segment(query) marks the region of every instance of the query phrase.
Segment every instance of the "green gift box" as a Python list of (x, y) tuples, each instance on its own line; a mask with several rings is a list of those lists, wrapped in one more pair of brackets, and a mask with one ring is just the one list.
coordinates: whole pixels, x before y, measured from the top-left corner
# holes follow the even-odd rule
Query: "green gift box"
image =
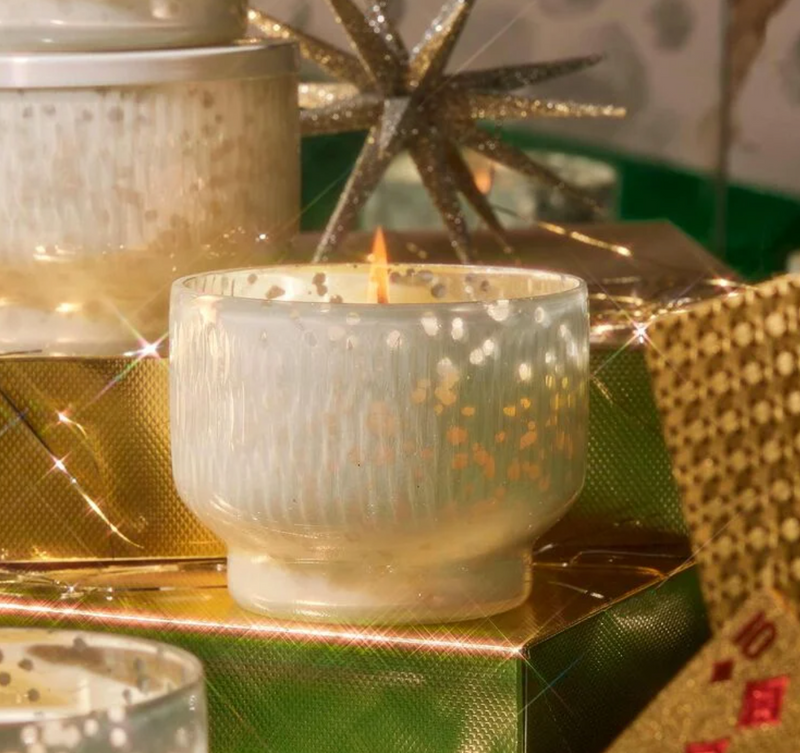
[[(534, 596), (528, 605), (498, 618), (444, 627), (392, 629), (357, 629), (277, 623), (241, 612), (227, 597), (223, 574), (215, 563), (93, 567), (36, 573), (8, 570), (0, 602), (0, 619), (5, 625), (69, 626), (137, 634), (185, 647), (203, 659), (207, 673), (213, 752), (340, 753), (363, 750), (516, 753), (523, 751), (601, 751), (705, 640), (706, 627), (694, 569), (685, 567), (674, 543), (650, 544), (648, 553), (628, 543), (624, 550), (591, 554), (569, 545), (565, 560), (541, 561), (534, 570)], [(549, 554), (562, 556), (554, 546)]]
[[(660, 311), (725, 285), (726, 270), (668, 225), (593, 226), (587, 232), (606, 247), (579, 242), (579, 227), (557, 237), (538, 231), (521, 231), (513, 236), (524, 264), (580, 274), (592, 284), (594, 329), (592, 364), (589, 470), (585, 492), (564, 520), (536, 544), (532, 598), (521, 608), (499, 617), (449, 626), (361, 629), (275, 622), (240, 611), (226, 593), (222, 560), (143, 558), (138, 561), (4, 562), (0, 592), (0, 618), (4, 624), (76, 626), (141, 634), (188, 648), (206, 662), (213, 752), (344, 753), (363, 751), (513, 753), (524, 751), (602, 751), (708, 637), (700, 590), (685, 539), (685, 528), (644, 360), (647, 322)], [(447, 258), (447, 239), (437, 234), (389, 237), (390, 255), (397, 260), (434, 261)], [(369, 251), (369, 237), (352, 237), (349, 255), (362, 256)], [(73, 526), (69, 516), (58, 516), (66, 535)], [(142, 361), (131, 367), (155, 369), (154, 362)], [(123, 380), (108, 389), (125, 389)]]

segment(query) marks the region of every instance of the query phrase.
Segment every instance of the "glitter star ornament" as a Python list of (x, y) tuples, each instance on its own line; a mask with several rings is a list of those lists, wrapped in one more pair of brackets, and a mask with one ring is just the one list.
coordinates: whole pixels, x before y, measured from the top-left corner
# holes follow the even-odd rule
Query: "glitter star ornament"
[(599, 55), (487, 70), (448, 74), (445, 69), (477, 0), (448, 0), (418, 45), (409, 52), (386, 12), (386, 1), (374, 0), (364, 11), (351, 0), (326, 0), (346, 33), (355, 54), (345, 52), (258, 11), (250, 11), (250, 22), (267, 37), (295, 40), (304, 56), (339, 81), (300, 86), (301, 119), (305, 136), (367, 130), (367, 140), (317, 250), (315, 261), (325, 260), (338, 249), (356, 221), (361, 208), (377, 186), (391, 161), (403, 150), (408, 150), (419, 172), (421, 180), (446, 224), (456, 256), (464, 263), (475, 258), (459, 196), (463, 196), (505, 249), (510, 251), (504, 229), (461, 154), (464, 148), (476, 151), (499, 164), (518, 171), (600, 211), (582, 192), (563, 181), (558, 175), (479, 126), (480, 121), (514, 121), (541, 118), (603, 118), (624, 116), (623, 108), (538, 99), (516, 93), (524, 87), (578, 71), (600, 62)]
[(607, 753), (778, 753), (796, 752), (800, 727), (800, 626), (795, 617), (778, 596), (767, 590), (754, 595), (725, 627), (687, 666), (609, 749)]

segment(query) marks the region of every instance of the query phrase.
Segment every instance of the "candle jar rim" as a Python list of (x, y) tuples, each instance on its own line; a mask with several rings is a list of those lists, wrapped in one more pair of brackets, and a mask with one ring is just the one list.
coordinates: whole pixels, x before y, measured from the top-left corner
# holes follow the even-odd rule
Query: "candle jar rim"
[(244, 39), (225, 45), (78, 52), (60, 50), (49, 52), (10, 52), (0, 55), (0, 90), (44, 89), (49, 90), (68, 90), (203, 82), (257, 79), (296, 74), (300, 68), (296, 44), (281, 40)]
[[(125, 704), (126, 714), (157, 704), (165, 704), (187, 692), (187, 690), (204, 682), (205, 674), (201, 661), (191, 653), (175, 646), (148, 639), (117, 634), (79, 630), (51, 630), (46, 628), (4, 627), (0, 629), (0, 645), (11, 646), (11, 636), (20, 635), (19, 645), (36, 644), (38, 636), (43, 645), (51, 645), (53, 636), (75, 640), (84, 640), (88, 651), (95, 649), (102, 652), (115, 649), (126, 649), (136, 651), (138, 655), (168, 656), (176, 666), (181, 669), (180, 680), (166, 686), (163, 691)], [(46, 711), (24, 723), (41, 726), (54, 722), (66, 724), (79, 722), (98, 713), (105, 713), (121, 705), (110, 700), (83, 711), (66, 709), (64, 714)], [(0, 728), (19, 726), (20, 722), (0, 722)], [(76, 668), (72, 671), (82, 671)]]
[(281, 264), (212, 271), (189, 275), (178, 279), (173, 283), (173, 290), (197, 299), (220, 301), (241, 301), (244, 305), (253, 304), (306, 309), (311, 311), (333, 307), (408, 310), (445, 308), (449, 310), (470, 310), (501, 301), (524, 303), (546, 304), (574, 298), (581, 299), (588, 298), (588, 287), (585, 280), (577, 276), (543, 269), (489, 265), (389, 263), (385, 267), (388, 274), (398, 271), (416, 270), (420, 272), (458, 274), (464, 277), (471, 274), (484, 274), (495, 278), (499, 276), (548, 280), (561, 283), (563, 288), (547, 292), (505, 295), (496, 297), (466, 298), (459, 300), (438, 301), (434, 299), (416, 302), (391, 302), (383, 304), (373, 301), (349, 301), (305, 300), (277, 297), (266, 300), (262, 297), (234, 292), (206, 292), (193, 286), (198, 282), (218, 277), (246, 279), (252, 275), (271, 275), (290, 274), (301, 270), (311, 278), (315, 273), (357, 271), (368, 281), (373, 265), (367, 262), (306, 263)]

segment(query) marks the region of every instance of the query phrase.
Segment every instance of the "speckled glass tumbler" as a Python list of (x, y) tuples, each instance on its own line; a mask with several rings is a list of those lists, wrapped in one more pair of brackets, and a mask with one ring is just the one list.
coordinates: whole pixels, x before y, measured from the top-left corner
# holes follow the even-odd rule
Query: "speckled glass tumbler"
[(33, 629), (0, 629), (0, 753), (36, 752), (41, 753), (106, 753), (112, 751), (145, 751), (149, 753), (204, 753), (207, 749), (207, 718), (202, 666), (194, 657), (177, 649), (148, 641), (101, 634)]
[[(180, 276), (218, 268), (271, 263), (286, 252), (297, 230), (300, 190), (300, 136), (297, 100), (297, 50), (292, 44), (243, 42), (226, 46), (123, 52), (0, 54), (0, 140), (7, 146), (0, 164), (0, 352), (74, 356), (115, 355), (135, 351), (165, 335), (170, 283)], [(182, 0), (181, 5), (193, 5), (197, 0)]]
[(513, 608), (530, 595), (530, 543), (564, 513), (583, 484), (587, 434), (588, 328), (586, 286), (577, 278), (535, 271), (460, 266), (388, 267), (389, 303), (377, 304), (369, 267), (359, 265), (277, 267), (207, 274), (179, 280), (173, 287), (171, 315), (171, 414), (174, 475), (181, 498), (228, 544), (230, 593), (245, 608), (275, 616), (328, 621), (367, 622), (430, 622), (472, 618)]

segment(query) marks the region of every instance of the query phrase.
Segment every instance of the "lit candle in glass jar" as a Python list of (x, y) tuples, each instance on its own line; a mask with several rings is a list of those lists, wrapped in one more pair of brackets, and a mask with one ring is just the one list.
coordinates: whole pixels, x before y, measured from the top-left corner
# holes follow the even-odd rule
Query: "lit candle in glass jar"
[(563, 514), (580, 490), (584, 476), (587, 424), (588, 332), (586, 286), (577, 278), (535, 271), (486, 267), (382, 265), (387, 275), (385, 286), (367, 264), (287, 266), (206, 274), (179, 280), (173, 288), (171, 326), (173, 464), (177, 486), (185, 502), (229, 544), (229, 590), (243, 607), (271, 615), (332, 621), (418, 622), (463, 619), (504, 611), (525, 601), (530, 591), (530, 543)]

